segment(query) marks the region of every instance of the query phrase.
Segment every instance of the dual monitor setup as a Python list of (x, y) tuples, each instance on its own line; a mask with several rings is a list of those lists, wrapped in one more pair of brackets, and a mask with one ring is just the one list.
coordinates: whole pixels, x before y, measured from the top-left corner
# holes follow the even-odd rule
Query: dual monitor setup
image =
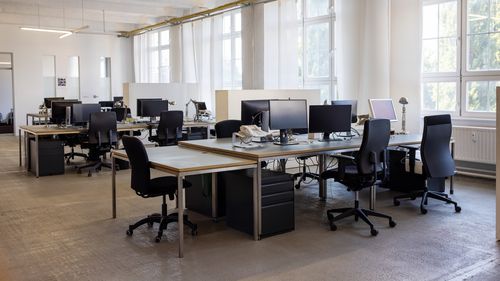
[[(288, 133), (291, 129), (294, 133), (323, 133), (322, 141), (336, 140), (329, 137), (333, 133), (351, 133), (351, 123), (357, 123), (357, 100), (340, 100), (332, 101), (330, 105), (309, 105), (309, 123), (308, 121), (307, 101), (300, 99), (286, 99), (284, 100), (247, 100), (241, 101), (241, 120), (243, 125), (256, 125), (261, 127), (264, 131), (273, 130), (280, 130), (280, 140), (278, 144), (294, 144), (288, 142)], [(388, 119), (392, 121), (397, 121), (395, 110), (391, 99), (369, 99), (370, 109), (374, 118), (379, 118)]]
[(89, 122), (90, 114), (96, 112), (101, 112), (104, 108), (108, 107), (112, 108), (117, 100), (118, 102), (124, 98), (122, 97), (114, 97), (114, 101), (101, 101), (95, 104), (92, 103), (88, 104), (84, 104), (80, 101), (75, 99), (65, 99), (61, 97), (55, 97), (51, 98), (45, 98), (44, 103), (45, 107), (51, 109), (51, 122), (60, 125), (64, 124), (68, 125), (71, 124), (79, 126), (82, 126)]
[[(160, 116), (162, 111), (169, 111), (169, 104), (173, 104), (167, 100), (163, 100), (160, 98), (142, 98), (137, 100), (137, 113), (136, 111), (137, 116), (144, 117), (155, 118)], [(200, 102), (191, 100), (188, 104), (192, 102), (195, 106), (197, 115), (201, 112), (205, 112), (207, 109), (205, 102)]]

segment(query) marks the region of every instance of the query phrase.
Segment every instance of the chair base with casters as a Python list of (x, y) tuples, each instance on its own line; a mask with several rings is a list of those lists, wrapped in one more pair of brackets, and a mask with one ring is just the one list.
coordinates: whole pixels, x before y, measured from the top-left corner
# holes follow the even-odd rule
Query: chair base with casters
[(81, 157), (85, 159), (88, 159), (88, 156), (86, 154), (77, 152), (74, 151), (74, 147), (71, 147), (71, 152), (63, 154), (66, 160), (66, 164), (68, 165), (70, 164), (70, 160), (74, 160), (76, 156), (77, 157)]
[(295, 186), (296, 189), (300, 189), (300, 184), (308, 178), (312, 179), (313, 180), (319, 180), (320, 178), (320, 176), (319, 175), (315, 173), (307, 172), (307, 167), (306, 162), (309, 157), (298, 157), (298, 159), (303, 161), (302, 170), (302, 171), (303, 172), (294, 174), (293, 177), (294, 181), (298, 179), (297, 178), (299, 179), (296, 185)]
[(456, 201), (451, 200), (447, 194), (442, 192), (435, 191), (431, 191), (427, 189), (423, 189), (425, 190), (416, 191), (394, 197), (393, 202), (394, 206), (400, 206), (400, 199), (409, 199), (414, 200), (419, 197), (421, 197), (420, 210), (422, 214), (426, 214), (428, 212), (424, 205), (427, 205), (428, 198), (430, 198), (445, 202), (449, 204), (453, 204), (454, 208), (457, 213), (461, 212), (461, 208)]
[[(88, 163), (84, 165), (76, 167), (77, 169), (78, 174), (81, 174), (83, 170), (89, 169), (88, 170), (88, 176), (91, 177), (93, 171), (96, 173), (102, 169), (102, 167), (106, 167), (107, 168), (112, 169), (112, 167), (111, 163), (107, 163), (102, 160), (99, 154), (95, 154), (97, 153), (92, 151), (89, 154), (87, 158)], [(119, 169), (118, 164), (116, 167), (118, 171)]]
[[(338, 208), (327, 210), (327, 215), (329, 222), (331, 231), (337, 230), (337, 225), (336, 227), (335, 222), (348, 217), (354, 216), (356, 222), (360, 218), (367, 224), (370, 226), (370, 232), (372, 236), (376, 236), (378, 233), (373, 224), (368, 218), (368, 216), (379, 217), (389, 219), (389, 227), (396, 227), (396, 222), (392, 218), (392, 217), (387, 215), (370, 210), (359, 208), (359, 193), (357, 190), (355, 193), (355, 203), (353, 208)], [(340, 213), (339, 215), (335, 216), (332, 214), (336, 214)]]
[[(157, 236), (154, 240), (158, 243), (160, 242), (163, 234), (163, 231), (167, 229), (168, 224), (174, 222), (178, 222), (179, 218), (177, 213), (167, 214), (166, 196), (163, 194), (162, 213), (160, 214), (156, 213), (149, 215), (145, 218), (140, 220), (134, 224), (129, 226), (128, 230), (126, 232), (127, 236), (133, 235), (133, 231), (140, 226), (146, 224), (150, 227), (153, 227), (154, 223), (159, 223), (159, 228)], [(188, 216), (185, 214), (183, 217), (183, 221), (185, 225), (189, 227), (193, 236), (197, 235), (197, 225), (188, 220)]]

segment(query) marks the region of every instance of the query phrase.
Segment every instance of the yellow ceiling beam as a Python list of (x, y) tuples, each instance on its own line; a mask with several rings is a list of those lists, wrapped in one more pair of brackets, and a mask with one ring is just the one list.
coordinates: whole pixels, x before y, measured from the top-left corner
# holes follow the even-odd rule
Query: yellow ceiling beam
[(119, 36), (122, 37), (129, 37), (133, 36), (152, 30), (167, 26), (177, 25), (187, 21), (209, 16), (229, 9), (235, 8), (252, 4), (256, 0), (239, 0), (222, 5), (214, 8), (191, 14), (179, 17), (173, 18), (154, 24), (126, 32), (121, 32)]

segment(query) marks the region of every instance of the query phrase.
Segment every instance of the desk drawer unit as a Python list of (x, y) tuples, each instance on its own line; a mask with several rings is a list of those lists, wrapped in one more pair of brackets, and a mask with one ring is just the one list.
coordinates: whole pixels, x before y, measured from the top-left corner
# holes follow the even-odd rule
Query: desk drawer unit
[[(291, 175), (284, 173), (267, 170), (262, 170), (261, 200), (262, 224), (262, 236), (267, 236), (293, 230), (295, 226), (294, 221), (294, 193), (293, 180)], [(224, 173), (224, 181), (226, 188), (226, 221), (228, 226), (247, 233), (253, 235), (253, 195), (252, 191), (253, 187), (253, 170), (247, 170)]]
[(30, 155), (30, 171), (35, 173), (36, 167), (36, 158), (38, 155), (39, 161), (39, 175), (42, 176), (64, 174), (65, 168), (64, 163), (64, 146), (62, 141), (47, 139), (39, 139), (38, 152), (35, 148), (35, 141), (30, 139), (30, 147), (29, 151)]

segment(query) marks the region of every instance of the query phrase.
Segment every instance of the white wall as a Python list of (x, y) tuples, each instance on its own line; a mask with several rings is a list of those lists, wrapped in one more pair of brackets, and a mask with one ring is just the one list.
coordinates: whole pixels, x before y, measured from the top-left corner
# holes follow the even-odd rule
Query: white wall
[(0, 113), (2, 114), (2, 118), (0, 120), (1, 121), (6, 118), (12, 107), (12, 74), (11, 76), (12, 71), (9, 69), (0, 69)]
[(0, 25), (0, 52), (13, 52), (14, 85), (15, 98), (14, 102), (15, 110), (15, 126), (24, 125), (26, 113), (38, 111), (38, 107), (43, 101), (42, 55), (56, 55), (56, 76), (66, 76), (67, 58), (71, 56), (80, 56), (80, 83), (81, 95), (91, 94), (97, 91), (98, 84), (94, 75), (99, 73), (99, 56), (111, 57), (112, 94), (117, 97), (122, 95), (122, 83), (132, 81), (133, 68), (132, 63), (132, 39), (117, 38), (117, 36), (76, 34), (60, 40), (56, 34), (38, 32), (22, 31), (17, 26)]
[[(421, 43), (420, 28), (421, 24), (420, 20), (421, 0), (399, 0), (397, 1), (391, 1), (391, 43), (390, 82), (390, 89), (391, 97), (395, 103), (395, 107), (399, 117), (401, 110), (401, 105), (397, 104), (400, 97), (407, 97), (409, 103), (407, 106), (407, 130), (411, 133), (419, 133), (421, 120), (420, 115), (421, 108), (420, 89), (420, 82), (421, 72), (420, 68), (421, 60), (420, 47)], [(396, 129), (399, 130), (401, 126), (400, 121), (396, 124)]]

